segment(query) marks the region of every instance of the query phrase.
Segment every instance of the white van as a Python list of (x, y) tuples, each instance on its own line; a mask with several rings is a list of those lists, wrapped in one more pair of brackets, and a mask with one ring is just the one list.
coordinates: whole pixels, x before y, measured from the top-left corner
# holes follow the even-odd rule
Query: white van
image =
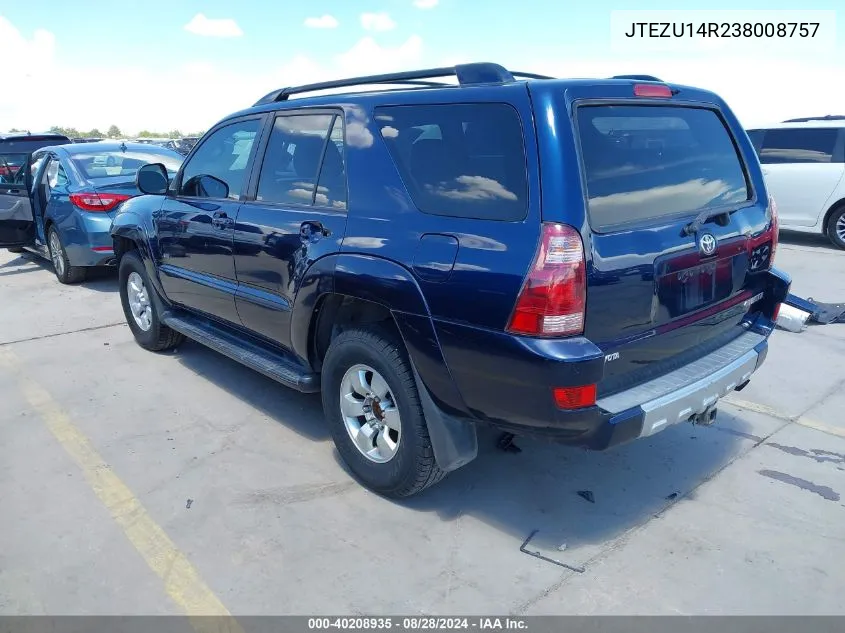
[(769, 193), (776, 201), (781, 229), (827, 235), (836, 247), (845, 249), (845, 115), (796, 119), (776, 124), (751, 128), (747, 130), (761, 162)]

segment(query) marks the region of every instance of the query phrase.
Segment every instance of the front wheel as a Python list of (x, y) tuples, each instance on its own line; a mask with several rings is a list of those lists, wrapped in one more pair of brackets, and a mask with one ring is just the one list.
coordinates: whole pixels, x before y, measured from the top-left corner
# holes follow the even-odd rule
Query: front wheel
[(125, 317), (137, 343), (142, 347), (151, 351), (162, 351), (176, 347), (184, 341), (184, 336), (161, 323), (161, 303), (154, 288), (150, 282), (143, 262), (136, 251), (130, 251), (121, 258), (119, 269), (119, 290)]
[(16, 254), (24, 253), (25, 249), (21, 247), (9, 247), (8, 246), (7, 251), (11, 253)]
[(841, 206), (840, 208), (834, 211), (828, 221), (827, 230), (828, 237), (834, 245), (841, 249), (845, 249), (845, 206)]
[(356, 478), (373, 491), (394, 498), (408, 497), (421, 491), (442, 479), (446, 473), (437, 466), (413, 373), (402, 343), (396, 337), (378, 329), (353, 329), (340, 334), (332, 342), (327, 352), (322, 369), (322, 398), (324, 410), (337, 450)]

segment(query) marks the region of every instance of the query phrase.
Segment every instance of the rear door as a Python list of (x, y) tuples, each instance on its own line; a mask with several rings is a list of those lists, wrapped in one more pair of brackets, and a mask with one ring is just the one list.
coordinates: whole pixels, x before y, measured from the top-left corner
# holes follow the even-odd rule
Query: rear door
[(751, 146), (744, 137), (745, 155), (739, 148), (737, 135), (731, 132), (725, 113), (712, 104), (630, 99), (618, 102), (586, 101), (576, 106), (574, 126), (581, 159), (582, 182), (590, 230), (584, 231), (588, 263), (588, 281), (585, 335), (604, 350), (608, 360), (601, 391), (606, 394), (671, 370), (724, 344), (744, 331), (740, 324), (763, 289), (763, 272), (770, 267), (773, 253), (773, 225), (766, 195)]
[(792, 127), (761, 130), (753, 130), (749, 133), (757, 149), (769, 192), (777, 203), (779, 217), (783, 227), (810, 227), (816, 225), (831, 203), (830, 198), (845, 174), (843, 139), (839, 129), (832, 127)]
[(343, 113), (338, 110), (281, 112), (275, 117), (267, 142), (260, 150), (263, 159), (247, 199), (240, 207), (234, 227), (234, 261), (239, 285), (236, 297), (236, 307), (244, 327), (286, 347), (290, 344), (290, 323), (292, 306), (306, 272), (313, 263), (325, 255), (338, 252), (344, 237), (346, 225), (347, 188), (344, 155), (344, 136)]
[(35, 225), (32, 203), (29, 192), (29, 184), (31, 180), (28, 176), (29, 164), (29, 155), (25, 153), (7, 152), (0, 148), (0, 247), (16, 247), (34, 245)]

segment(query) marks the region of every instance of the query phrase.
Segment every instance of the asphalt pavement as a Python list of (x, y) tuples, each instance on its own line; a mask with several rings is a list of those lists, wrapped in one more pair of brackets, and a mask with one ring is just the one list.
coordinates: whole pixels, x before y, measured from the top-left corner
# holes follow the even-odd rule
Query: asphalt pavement
[[(339, 461), (324, 424), (319, 397), (294, 393), (191, 341), (172, 353), (152, 354), (137, 347), (124, 321), (113, 273), (73, 287), (59, 285), (47, 262), (0, 250), (0, 614), (304, 614), (517, 614), (845, 614), (845, 504), (845, 323), (813, 327), (799, 334), (779, 331), (772, 338), (768, 359), (749, 387), (721, 405), (717, 426), (706, 428), (683, 425), (603, 454), (519, 439), (520, 454), (498, 451), (493, 434), (482, 434), (480, 457), (419, 497), (403, 502), (387, 501), (355, 484)], [(816, 238), (783, 238), (776, 263), (794, 276), (793, 293), (827, 302), (845, 302), (845, 255)], [(527, 536), (537, 531), (526, 547), (549, 561), (519, 551)]]

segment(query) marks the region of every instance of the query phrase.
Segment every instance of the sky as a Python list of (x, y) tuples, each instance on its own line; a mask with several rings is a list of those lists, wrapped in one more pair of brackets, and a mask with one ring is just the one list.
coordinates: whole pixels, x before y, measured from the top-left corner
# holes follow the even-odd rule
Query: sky
[[(656, 40), (634, 49), (611, 33), (614, 11), (648, 10), (653, 19), (668, 20), (680, 3), (654, 0), (576, 2), (572, 0), (285, 0), (144, 0), (140, 3), (97, 0), (0, 0), (0, 51), (7, 64), (0, 93), (0, 129), (46, 130), (52, 125), (104, 130), (113, 124), (130, 133), (147, 130), (203, 131), (231, 112), (247, 107), (267, 92), (280, 87), (328, 79), (476, 61), (497, 62), (511, 69), (567, 77), (605, 77), (617, 74), (653, 74), (664, 80), (711, 89), (722, 95), (746, 126), (809, 115), (845, 114), (845, 8), (841, 1), (745, 0), (742, 9), (795, 10), (838, 10), (827, 48), (813, 50), (769, 40), (746, 42), (743, 50), (679, 44), (672, 50), (655, 48), (666, 43)], [(735, 6), (735, 2), (684, 2), (684, 9), (709, 9), (717, 17)]]

